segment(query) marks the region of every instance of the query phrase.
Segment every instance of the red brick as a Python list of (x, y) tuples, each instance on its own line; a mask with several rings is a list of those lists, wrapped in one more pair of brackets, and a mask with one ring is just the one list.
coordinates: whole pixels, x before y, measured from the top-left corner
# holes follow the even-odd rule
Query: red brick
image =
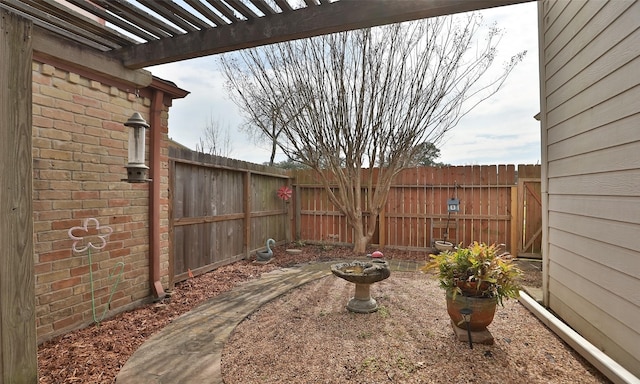
[(87, 108), (85, 112), (86, 115), (89, 116), (97, 118), (101, 120), (107, 120), (111, 119), (111, 113), (101, 110), (103, 109), (95, 108)]
[(85, 107), (72, 101), (60, 100), (56, 100), (55, 104), (56, 108), (74, 113), (75, 114), (81, 114), (85, 113)]
[[(82, 95), (91, 98), (104, 102), (109, 101), (110, 98), (109, 95), (103, 92), (86, 88), (82, 88)], [(110, 104), (103, 104), (105, 107)]]
[(73, 276), (81, 276), (85, 275), (89, 273), (89, 267), (88, 265), (84, 265), (82, 266), (76, 267), (71, 269), (70, 271), (70, 275)]
[(114, 233), (110, 235), (109, 239), (111, 240), (109, 241), (123, 240), (130, 239), (132, 235), (131, 236), (131, 232), (117, 232), (119, 233)]
[(101, 108), (102, 102), (93, 98), (88, 97), (75, 94), (77, 95), (73, 95), (73, 102), (82, 105), (89, 107), (97, 108)]
[(55, 301), (71, 296), (74, 292), (70, 289), (67, 289), (54, 292), (48, 292), (44, 294), (38, 295), (38, 300), (37, 300), (39, 305), (48, 304)]
[(50, 118), (36, 115), (32, 115), (32, 125), (35, 127), (48, 128), (52, 128), (54, 124), (54, 120)]
[(34, 273), (37, 275), (46, 273), (51, 272), (51, 265), (52, 264), (48, 263), (39, 262), (35, 264), (34, 269)]
[(39, 256), (39, 262), (49, 262), (57, 260), (67, 259), (71, 257), (71, 253), (69, 249), (61, 249), (55, 251), (43, 253), (42, 252)]
[(102, 138), (100, 141), (101, 145), (112, 148), (120, 149), (124, 148), (124, 142), (120, 140), (109, 139), (107, 138)]
[(55, 140), (51, 143), (53, 144), (53, 149), (66, 151), (73, 152), (77, 152), (82, 150), (82, 144), (73, 142), (71, 141), (63, 141)]
[(109, 166), (104, 164), (96, 163), (84, 163), (82, 169), (86, 172), (93, 172), (101, 174), (110, 172), (109, 171)]
[(120, 248), (112, 250), (111, 252), (111, 256), (115, 258), (120, 257), (128, 256), (131, 253), (129, 249), (127, 248), (120, 247)]
[(74, 121), (79, 124), (89, 127), (99, 127), (99, 129), (102, 125), (102, 120), (97, 118), (84, 115), (74, 115)]
[(60, 220), (52, 223), (52, 229), (57, 230), (62, 230), (70, 228), (75, 226), (79, 226), (81, 225), (79, 221), (74, 219), (70, 219), (66, 220)]
[(42, 74), (38, 72), (34, 71), (32, 74), (32, 81), (38, 84), (47, 85), (45, 86), (50, 86), (52, 82), (50, 77)]
[[(67, 132), (83, 134), (84, 132), (84, 126), (70, 122), (55, 120), (54, 123), (54, 128), (57, 130), (65, 131)], [(76, 142), (78, 137), (74, 135), (72, 138), (73, 141)]]
[(48, 273), (40, 275), (36, 277), (36, 283), (39, 284), (49, 283), (61, 280), (69, 277), (69, 275), (68, 271), (56, 271), (54, 272)]
[(80, 143), (87, 144), (91, 144), (96, 145), (100, 144), (100, 139), (94, 136), (85, 135), (84, 132), (84, 127), (81, 132), (77, 134), (73, 135), (73, 141)]
[(51, 180), (70, 180), (71, 178), (71, 172), (66, 170), (40, 170), (39, 173), (39, 177), (40, 179)]
[(56, 108), (42, 107), (42, 117), (48, 117), (52, 119), (57, 121), (59, 120), (69, 122), (74, 122), (74, 115), (70, 112), (57, 109)]
[(41, 149), (40, 152), (40, 157), (43, 159), (48, 159), (63, 160), (68, 161), (72, 160), (72, 153), (65, 151), (56, 150), (50, 149)]
[(44, 190), (46, 191), (39, 191), (38, 195), (40, 199), (45, 200), (68, 200), (72, 197), (70, 191), (68, 191)]
[(75, 218), (90, 218), (95, 217), (99, 215), (99, 210), (97, 209), (84, 209), (86, 210), (82, 210), (74, 211), (72, 215)]
[(129, 200), (125, 199), (110, 199), (108, 203), (110, 207), (114, 207), (118, 206), (120, 207), (124, 207), (129, 205)]
[(75, 200), (96, 199), (100, 197), (100, 192), (98, 191), (76, 191), (72, 192), (72, 198)]
[(71, 217), (71, 213), (69, 211), (59, 210), (50, 210), (52, 211), (47, 211), (35, 212), (36, 221), (37, 220), (45, 221), (63, 219)]
[(68, 317), (64, 317), (60, 320), (54, 322), (53, 325), (54, 330), (62, 330), (74, 325), (77, 324), (82, 321), (83, 318), (81, 314), (75, 314), (73, 315)]

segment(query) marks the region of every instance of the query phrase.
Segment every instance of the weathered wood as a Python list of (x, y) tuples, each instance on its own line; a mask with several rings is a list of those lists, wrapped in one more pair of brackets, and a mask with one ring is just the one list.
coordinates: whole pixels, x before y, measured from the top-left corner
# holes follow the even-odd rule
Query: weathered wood
[(444, 2), (436, 0), (407, 0), (400, 2), (391, 2), (384, 0), (369, 0), (365, 8), (357, 1), (324, 3), (320, 6), (306, 7), (294, 11), (271, 16), (254, 18), (240, 28), (229, 25), (221, 27), (205, 29), (196, 33), (180, 35), (170, 39), (162, 39), (124, 48), (114, 51), (113, 56), (120, 58), (128, 68), (138, 68), (180, 60), (221, 53), (291, 40), (356, 29), (474, 10), (503, 5), (522, 3), (530, 0), (450, 0)]
[(286, 171), (250, 163), (170, 148), (171, 164), (170, 190), (172, 198), (170, 222), (174, 232), (171, 259), (173, 264), (172, 279), (178, 281), (187, 277), (190, 271), (195, 275), (206, 272), (216, 267), (236, 261), (240, 255), (247, 257), (257, 249), (263, 248), (268, 237), (280, 242), (287, 240), (289, 213), (288, 205), (278, 198), (276, 192), (282, 185), (290, 184), (289, 176)]
[[(168, 232), (169, 260), (168, 264), (169, 278), (169, 286), (171, 287), (174, 285), (175, 267), (174, 249), (175, 245), (175, 227), (172, 219), (169, 220)], [(172, 202), (175, 200), (173, 194), (174, 196), (175, 191), (173, 188), (169, 188), (168, 193), (168, 198), (169, 202), (168, 207), (168, 217), (173, 219), (174, 215), (173, 211), (174, 209)], [(173, 160), (169, 160), (168, 165), (169, 169), (168, 178), (168, 182), (170, 186), (173, 186), (175, 182), (175, 163)]]
[(17, 15), (0, 9), (0, 56), (3, 62), (0, 68), (0, 165), (0, 272), (0, 383), (37, 383), (37, 357), (35, 315), (35, 300), (32, 187), (32, 54), (31, 23)]
[(517, 220), (518, 216), (518, 187), (515, 186), (511, 188), (511, 196), (510, 194), (511, 202), (510, 211), (511, 215), (511, 219), (510, 226), (511, 236), (509, 246), (509, 252), (513, 255), (517, 255), (518, 250), (519, 228)]

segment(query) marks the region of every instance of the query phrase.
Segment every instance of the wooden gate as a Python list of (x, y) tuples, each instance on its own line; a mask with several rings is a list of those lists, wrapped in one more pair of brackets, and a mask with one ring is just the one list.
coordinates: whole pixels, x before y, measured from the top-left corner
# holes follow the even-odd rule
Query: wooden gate
[(540, 178), (530, 178), (526, 177), (518, 177), (518, 184), (518, 256), (522, 257), (541, 258), (542, 226), (542, 214), (541, 183)]

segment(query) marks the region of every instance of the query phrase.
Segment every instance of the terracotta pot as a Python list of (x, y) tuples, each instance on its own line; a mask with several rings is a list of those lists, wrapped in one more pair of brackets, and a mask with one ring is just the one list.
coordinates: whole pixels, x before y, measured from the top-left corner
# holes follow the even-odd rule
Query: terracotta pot
[(447, 310), (450, 317), (454, 324), (460, 328), (466, 329), (466, 325), (463, 320), (460, 310), (464, 308), (470, 308), (472, 312), (469, 325), (471, 331), (483, 331), (493, 320), (496, 309), (497, 301), (493, 298), (482, 298), (465, 296), (458, 294), (454, 301), (452, 292), (448, 291), (446, 294)]

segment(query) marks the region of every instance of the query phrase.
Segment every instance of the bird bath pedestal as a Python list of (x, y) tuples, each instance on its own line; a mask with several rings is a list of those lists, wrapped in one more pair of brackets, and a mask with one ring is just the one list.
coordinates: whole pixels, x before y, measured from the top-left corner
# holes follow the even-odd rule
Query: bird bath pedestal
[(355, 261), (350, 263), (345, 263), (335, 264), (331, 266), (332, 273), (337, 276), (355, 284), (355, 294), (349, 301), (347, 305), (347, 310), (358, 313), (371, 313), (377, 311), (378, 308), (376, 300), (371, 297), (370, 292), (370, 285), (374, 283), (385, 279), (390, 276), (390, 270), (387, 262), (383, 260), (374, 260), (370, 262)]

